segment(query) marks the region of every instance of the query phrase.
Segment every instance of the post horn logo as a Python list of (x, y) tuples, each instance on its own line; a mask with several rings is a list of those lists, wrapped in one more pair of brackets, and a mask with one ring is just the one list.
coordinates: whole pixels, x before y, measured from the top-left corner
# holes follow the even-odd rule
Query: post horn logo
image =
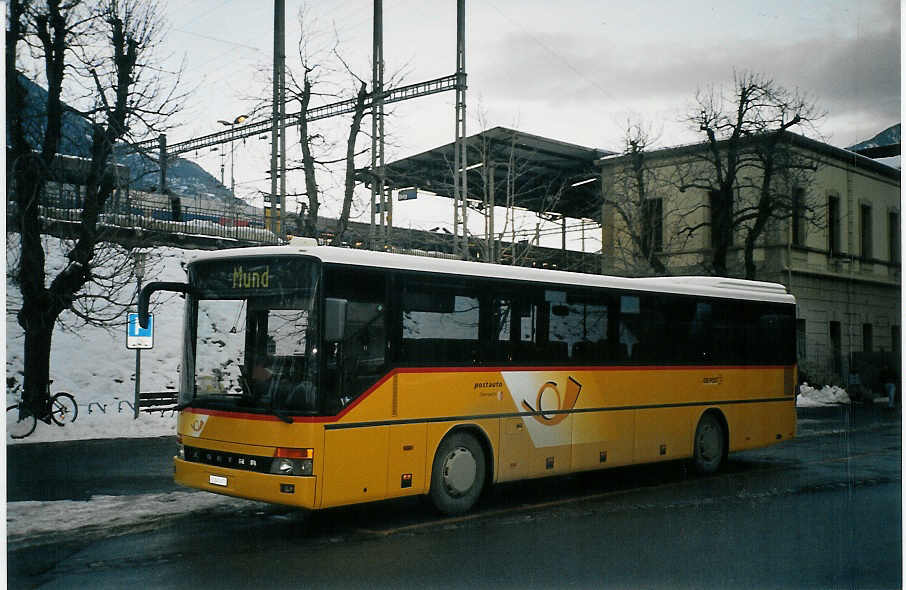
[[(535, 420), (544, 425), (551, 426), (558, 424), (567, 418), (569, 410), (572, 410), (575, 406), (582, 387), (580, 383), (570, 376), (566, 385), (566, 395), (562, 396), (556, 382), (548, 381), (539, 388), (534, 408), (526, 400), (522, 400), (523, 407), (532, 412)], [(550, 403), (544, 404), (546, 395), (556, 395), (556, 410), (545, 410), (544, 405), (550, 407)]]

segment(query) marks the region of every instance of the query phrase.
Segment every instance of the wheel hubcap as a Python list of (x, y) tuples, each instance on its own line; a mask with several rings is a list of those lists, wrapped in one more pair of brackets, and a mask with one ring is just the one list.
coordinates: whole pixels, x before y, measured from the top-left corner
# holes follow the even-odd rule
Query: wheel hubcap
[(710, 463), (719, 458), (720, 448), (719, 434), (716, 428), (709, 424), (704, 424), (701, 429), (699, 434), (698, 441), (699, 455), (703, 461)]
[(443, 477), (445, 486), (452, 495), (459, 496), (463, 495), (469, 491), (474, 483), (477, 471), (477, 464), (473, 455), (468, 449), (462, 447), (458, 447), (451, 452), (447, 457), (444, 463)]

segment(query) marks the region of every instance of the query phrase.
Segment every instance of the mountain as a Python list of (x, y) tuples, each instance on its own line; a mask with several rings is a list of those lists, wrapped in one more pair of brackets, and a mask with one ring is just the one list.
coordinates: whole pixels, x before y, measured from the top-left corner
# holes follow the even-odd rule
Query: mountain
[[(193, 162), (178, 157), (169, 161), (167, 171), (167, 188), (171, 193), (186, 197), (195, 197), (228, 203), (233, 199), (229, 190), (215, 177)], [(116, 162), (127, 165), (130, 170), (132, 188), (149, 192), (157, 189), (159, 181), (159, 169), (156, 155), (144, 156), (130, 150), (124, 143), (115, 147), (113, 158)], [(64, 106), (60, 148), (59, 153), (81, 157), (89, 157), (92, 131), (90, 121), (68, 106)], [(39, 149), (46, 124), (46, 105), (48, 93), (44, 88), (20, 74), (19, 78), (26, 90), (25, 116), (27, 137), (32, 145)]]
[[(230, 191), (217, 179), (196, 163), (176, 156), (168, 161), (167, 174), (167, 188), (170, 193), (186, 197), (198, 197), (228, 203), (232, 198)], [(151, 157), (121, 148), (116, 158), (117, 162), (127, 165), (130, 170), (132, 188), (142, 191), (152, 192), (157, 190), (159, 182), (159, 168), (156, 153)]]
[(895, 145), (899, 145), (901, 140), (900, 135), (900, 131), (901, 125), (898, 123), (886, 129), (870, 139), (858, 143), (852, 146), (845, 148), (850, 151), (858, 151), (873, 148)]

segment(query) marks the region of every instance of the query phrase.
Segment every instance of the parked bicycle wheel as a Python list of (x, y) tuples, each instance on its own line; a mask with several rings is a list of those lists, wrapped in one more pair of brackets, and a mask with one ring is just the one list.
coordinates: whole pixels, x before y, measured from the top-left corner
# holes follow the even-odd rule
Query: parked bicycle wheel
[(51, 417), (54, 422), (60, 426), (64, 426), (68, 423), (74, 422), (78, 415), (78, 408), (75, 400), (73, 396), (66, 392), (58, 392), (51, 399)]
[(36, 417), (23, 406), (20, 412), (20, 405), (12, 405), (7, 408), (6, 415), (6, 429), (12, 439), (21, 439), (26, 437), (33, 433), (36, 427)]

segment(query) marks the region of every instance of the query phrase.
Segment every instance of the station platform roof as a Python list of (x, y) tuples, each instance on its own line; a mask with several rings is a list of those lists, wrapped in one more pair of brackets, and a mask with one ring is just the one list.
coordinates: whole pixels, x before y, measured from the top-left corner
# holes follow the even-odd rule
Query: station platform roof
[[(513, 205), (546, 215), (599, 219), (601, 206), (600, 169), (594, 164), (597, 159), (614, 154), (608, 151), (559, 141), (503, 127), (496, 127), (467, 137), (467, 167), (469, 199), (484, 202), (487, 173), (493, 169), (495, 201), (496, 206), (506, 206), (508, 174), (512, 183)], [(393, 188), (413, 187), (449, 198), (453, 198), (454, 146), (452, 142), (424, 152), (386, 164), (386, 182)], [(359, 172), (359, 179), (369, 185), (372, 177), (369, 169)]]

